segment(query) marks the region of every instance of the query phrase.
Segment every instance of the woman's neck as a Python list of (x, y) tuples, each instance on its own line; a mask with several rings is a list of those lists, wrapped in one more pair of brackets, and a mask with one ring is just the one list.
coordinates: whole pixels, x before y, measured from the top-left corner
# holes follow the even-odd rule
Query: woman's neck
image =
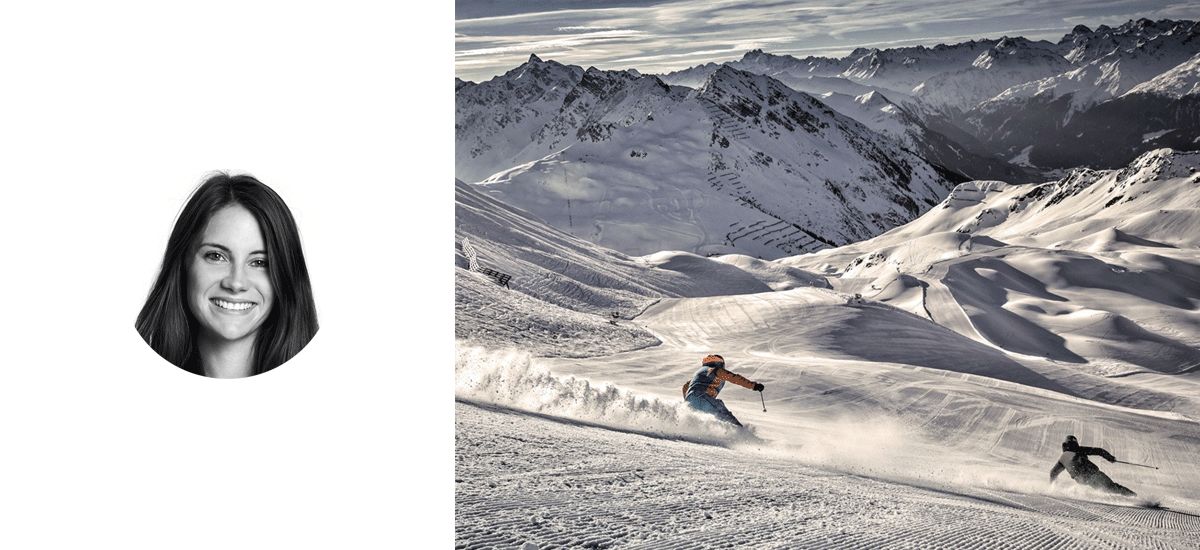
[(234, 341), (209, 339), (201, 335), (198, 339), (198, 348), (204, 375), (215, 378), (241, 378), (253, 375), (255, 335)]

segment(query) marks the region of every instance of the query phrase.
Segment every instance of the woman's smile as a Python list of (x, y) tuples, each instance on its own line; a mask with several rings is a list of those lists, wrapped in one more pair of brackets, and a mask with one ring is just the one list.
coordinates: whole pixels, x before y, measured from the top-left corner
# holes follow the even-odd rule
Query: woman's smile
[(256, 306), (255, 302), (250, 301), (232, 300), (219, 298), (210, 298), (210, 301), (221, 310), (226, 310), (232, 313), (243, 313)]

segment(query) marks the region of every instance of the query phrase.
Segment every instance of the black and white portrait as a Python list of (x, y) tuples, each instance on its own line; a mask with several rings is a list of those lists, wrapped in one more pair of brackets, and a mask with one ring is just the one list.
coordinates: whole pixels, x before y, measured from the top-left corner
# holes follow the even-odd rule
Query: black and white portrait
[(318, 330), (317, 316), (299, 232), (289, 207), (274, 190), (250, 175), (218, 173), (206, 179), (191, 196), (177, 218), (166, 247), (159, 272), (135, 323), (140, 336), (163, 358), (188, 372), (214, 378), (242, 378), (273, 370), (301, 351)]

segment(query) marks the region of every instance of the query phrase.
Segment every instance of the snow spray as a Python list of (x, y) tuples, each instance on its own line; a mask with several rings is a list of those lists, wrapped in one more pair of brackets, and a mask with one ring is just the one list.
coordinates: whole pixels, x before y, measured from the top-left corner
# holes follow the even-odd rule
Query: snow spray
[(711, 444), (725, 445), (745, 440), (748, 434), (734, 426), (693, 410), (681, 400), (670, 402), (605, 383), (597, 383), (571, 376), (557, 376), (536, 362), (529, 353), (512, 349), (492, 349), (460, 344), (456, 345), (455, 396), (461, 400), (492, 405), (624, 431)]

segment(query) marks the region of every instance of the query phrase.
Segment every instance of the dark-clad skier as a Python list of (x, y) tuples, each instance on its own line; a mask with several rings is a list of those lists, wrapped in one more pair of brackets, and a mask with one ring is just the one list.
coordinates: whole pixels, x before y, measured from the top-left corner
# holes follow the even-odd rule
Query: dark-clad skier
[(1072, 479), (1079, 483), (1101, 490), (1124, 496), (1137, 496), (1134, 492), (1125, 487), (1114, 482), (1087, 458), (1091, 455), (1098, 455), (1110, 462), (1114, 462), (1117, 458), (1103, 448), (1080, 446), (1075, 436), (1068, 435), (1062, 445), (1063, 452), (1050, 471), (1050, 479), (1052, 483), (1062, 471), (1066, 470)]
[(723, 356), (712, 354), (703, 358), (701, 368), (695, 374), (691, 380), (684, 384), (683, 389), (684, 398), (691, 407), (714, 415), (721, 420), (739, 426), (743, 426), (717, 396), (727, 380), (748, 389), (761, 392), (764, 388), (763, 384), (754, 382), (742, 376), (726, 370)]

